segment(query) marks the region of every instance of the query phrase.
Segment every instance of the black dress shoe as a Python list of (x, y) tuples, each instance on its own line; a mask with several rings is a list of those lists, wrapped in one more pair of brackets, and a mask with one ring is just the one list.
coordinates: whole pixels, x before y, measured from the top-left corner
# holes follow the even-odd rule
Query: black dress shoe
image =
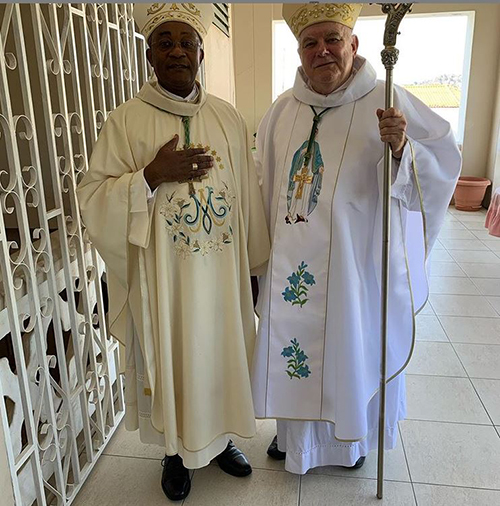
[(278, 449), (277, 434), (273, 439), (267, 450), (267, 453), (272, 459), (277, 460), (285, 460), (286, 458), (286, 452), (283, 452)]
[(361, 456), (353, 466), (341, 466), (347, 469), (351, 469), (353, 470), (358, 469), (362, 467), (365, 461), (366, 457), (365, 456)]
[(173, 501), (177, 501), (185, 499), (189, 494), (191, 487), (191, 482), (188, 469), (184, 467), (181, 457), (177, 455), (172, 456), (166, 456), (162, 461), (163, 470), (161, 483), (163, 491), (168, 498)]
[(231, 440), (230, 440), (225, 450), (215, 458), (221, 469), (232, 476), (241, 477), (247, 476), (252, 473), (252, 469), (246, 457), (234, 444)]

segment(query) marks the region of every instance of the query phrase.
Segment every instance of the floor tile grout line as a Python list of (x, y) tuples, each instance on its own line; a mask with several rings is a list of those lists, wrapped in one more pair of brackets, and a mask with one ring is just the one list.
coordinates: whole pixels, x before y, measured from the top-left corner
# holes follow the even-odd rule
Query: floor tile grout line
[[(460, 318), (490, 318), (497, 319), (498, 321), (499, 317), (497, 316), (473, 316), (465, 315), (445, 314), (441, 314), (440, 316)], [(423, 313), (422, 311), (416, 316), (438, 316), (436, 312), (432, 313)], [(437, 294), (440, 295), (454, 295), (452, 294)], [(435, 311), (434, 308), (431, 310)], [(437, 295), (435, 294), (430, 294), (433, 295)]]
[(405, 420), (417, 422), (443, 423), (454, 425), (462, 425), (482, 427), (491, 427), (495, 425), (492, 423), (481, 423), (465, 422), (461, 422), (445, 420), (434, 420), (414, 418), (406, 418)]
[[(453, 341), (455, 344), (462, 345), (467, 345), (488, 346), (500, 346), (500, 343), (475, 342)], [(440, 343), (445, 344), (453, 342), (448, 339), (448, 336), (446, 341), (440, 340), (436, 340), (420, 338), (416, 339), (418, 342), (433, 343)]]
[[(446, 341), (442, 340), (436, 340), (420, 338), (418, 338), (417, 337), (416, 342), (433, 343), (445, 343), (443, 344), (449, 343), (448, 337)], [(429, 316), (431, 316), (430, 314)]]
[[(496, 296), (484, 295), (479, 293), (477, 294), (473, 293), (471, 294), (449, 293), (433, 292), (429, 292), (430, 295), (444, 295), (448, 296), (450, 295), (464, 297), (473, 297), (480, 298), (494, 297)], [(442, 277), (445, 279), (452, 279), (450, 278), (459, 279), (467, 279), (467, 278), (460, 277), (456, 278), (457, 277), (448, 276), (450, 277)], [(494, 279), (496, 278), (478, 278), (480, 279)], [(472, 279), (469, 278), (472, 284), (473, 283)]]
[[(484, 263), (485, 264), (491, 263), (496, 264), (500, 264), (500, 259), (496, 256), (494, 252), (490, 251), (478, 250), (458, 250), (454, 249), (456, 250), (446, 250), (446, 251), (450, 256), (453, 260), (454, 262), (458, 263), (462, 262), (463, 263), (475, 263), (480, 264)], [(492, 253), (495, 258), (496, 261), (490, 262), (480, 262), (462, 261), (456, 258), (457, 252), (459, 257), (462, 252), (464, 252), (473, 254), (478, 253)]]
[[(409, 484), (416, 485), (422, 485), (440, 487), (475, 490), (482, 491), (500, 492), (500, 488), (479, 487), (475, 486), (459, 485), (454, 485), (442, 483), (437, 483), (433, 482), (431, 483), (423, 481), (411, 481), (411, 482), (399, 480), (390, 479), (386, 479), (385, 481), (393, 483)], [(334, 478), (342, 478), (353, 480), (368, 480), (376, 482), (378, 478), (370, 477), (346, 476), (340, 475), (322, 474), (316, 473), (311, 474), (307, 474), (307, 476), (318, 476)]]
[[(457, 345), (461, 345), (480, 346), (490, 346), (495, 347), (500, 346), (500, 344), (492, 343), (480, 343), (466, 342), (462, 342), (454, 341), (450, 340), (450, 343), (453, 343)], [(487, 378), (483, 378), (481, 379), (485, 379)]]
[[(156, 462), (161, 462), (162, 459), (159, 459), (151, 457), (140, 457), (136, 455), (121, 455), (114, 453), (103, 453), (104, 456), (109, 457), (115, 457), (129, 459), (150, 460)], [(272, 469), (268, 467), (264, 467), (256, 466), (252, 464), (252, 469), (256, 469), (260, 471), (271, 471), (279, 473), (289, 473), (285, 468), (281, 469)], [(201, 469), (214, 465), (215, 464), (209, 464)], [(193, 469), (193, 475), (195, 470), (197, 469)]]
[(492, 249), (489, 245), (488, 247), (487, 241), (489, 241), (497, 243), (498, 238), (494, 237), (496, 236), (490, 236), (492, 237), (491, 241), (490, 239), (480, 239), (481, 243), (483, 243), (490, 251), (497, 252), (497, 250)]
[(412, 488), (415, 504), (417, 506), (418, 506), (418, 502), (416, 493), (412, 478), (409, 462), (407, 455), (400, 424), (398, 422), (398, 432), (400, 437), (403, 453), (404, 455), (410, 482)]
[[(463, 318), (489, 319), (488, 318), (497, 320), (500, 318), (496, 316), (477, 316), (457, 315), (445, 315), (441, 314), (440, 316), (448, 317)], [(417, 319), (421, 316), (437, 316), (437, 312), (433, 314), (429, 313), (420, 312), (416, 315)], [(453, 294), (449, 294), (447, 295), (451, 295)], [(460, 278), (463, 279), (465, 278)]]
[[(425, 374), (411, 373), (407, 373), (407, 376), (421, 376), (432, 377), (451, 378), (464, 379), (468, 379), (487, 380), (500, 381), (500, 379), (498, 378), (469, 376), (460, 376), (436, 374)], [(441, 344), (445, 344), (447, 343), (443, 343)]]
[[(191, 484), (192, 484), (194, 480), (194, 476), (196, 472), (196, 470), (195, 468), (190, 476)], [(184, 506), (185, 503), (187, 498), (184, 498), (182, 501), (182, 502), (181, 506)], [(206, 467), (208, 467), (207, 465)]]
[(462, 489), (468, 489), (484, 491), (500, 492), (500, 488), (487, 488), (470, 486), (460, 485), (453, 485), (441, 483), (434, 483), (422, 482), (418, 481), (413, 483), (415, 483), (415, 485), (423, 485), (441, 487), (453, 488)]
[[(496, 315), (491, 316), (473, 316), (467, 315), (447, 314), (441, 314), (435, 313), (433, 314), (437, 316), (450, 317), (473, 318), (487, 318), (500, 319), (500, 314), (499, 316), (496, 310), (495, 311)], [(431, 315), (427, 313), (419, 313), (419, 315), (429, 315)], [(444, 295), (454, 295), (452, 294), (441, 294)]]
[[(432, 256), (430, 261), (434, 263), (438, 262), (444, 264), (455, 264), (461, 268), (460, 264), (488, 265), (500, 265), (500, 262), (495, 261), (493, 262), (486, 262), (462, 261), (458, 260), (453, 256), (453, 252), (487, 253), (493, 253), (495, 257), (500, 258), (499, 252), (491, 249), (487, 250), (461, 249), (446, 249), (446, 246), (443, 245), (444, 250), (439, 249), (434, 251), (446, 251), (450, 256), (453, 260), (432, 260)], [(478, 239), (464, 239), (467, 240), (472, 241), (476, 240), (482, 242)]]
[[(103, 456), (119, 458), (135, 459), (142, 460), (147, 460), (157, 462), (161, 462), (162, 459), (143, 457), (134, 455), (112, 454), (102, 452)], [(283, 473), (289, 473), (284, 469), (274, 469), (268, 468), (252, 465), (252, 469), (263, 471), (267, 471)], [(204, 467), (210, 467), (213, 464), (210, 464)], [(195, 472), (197, 470), (193, 470), (193, 477)]]
[(301, 502), (301, 497), (302, 479), (302, 475), (299, 475), (298, 493), (297, 506), (300, 506)]
[(157, 462), (161, 462), (162, 458), (145, 457), (133, 455), (127, 455), (111, 453), (107, 453), (103, 452), (102, 455), (104, 456), (115, 457), (132, 458), (142, 460), (147, 460)]
[[(479, 278), (475, 277), (477, 278), (469, 278), (470, 280), (477, 289), (481, 292), (481, 288), (478, 286), (474, 280), (475, 279), (498, 279), (499, 283), (500, 281), (500, 279), (498, 278)], [(487, 295), (486, 295), (484, 296), (489, 296)]]
[[(352, 480), (367, 480), (372, 481), (376, 483), (377, 481), (377, 477), (355, 476), (341, 475), (323, 474), (316, 472), (314, 473), (307, 473), (301, 476), (319, 476), (333, 478), (338, 478)], [(406, 485), (410, 484), (410, 481), (406, 481), (386, 478), (383, 480), (386, 482), (406, 484)]]
[[(485, 296), (486, 300), (489, 305), (498, 316), (499, 317), (500, 317), (500, 313), (496, 308), (491, 302), (488, 297), (489, 296)], [(472, 283), (472, 280), (471, 281)]]
[(281, 469), (275, 469), (256, 466), (252, 464), (252, 469), (262, 471), (266, 471), (282, 473), (290, 474), (285, 468)]
[(466, 227), (467, 227), (467, 224), (476, 224), (480, 223), (483, 225), (483, 229), (487, 231), (488, 230), (485, 226), (484, 228), (484, 223), (485, 219), (467, 220), (456, 219), (458, 221)]
[(467, 369), (455, 347), (444, 327), (439, 316), (437, 316), (440, 324), (445, 332), (445, 333), (450, 340), (450, 343), (464, 370), (470, 383), (481, 403), (481, 404), (492, 424), (494, 427), (494, 425), (493, 421), (476, 388)]
[(487, 296), (470, 294), (444, 294), (430, 294), (430, 296), (434, 296), (439, 295), (443, 296), (464, 297), (478, 297), (485, 298), (487, 303), (493, 312), (493, 315), (468, 315), (446, 314), (438, 314), (434, 308), (433, 309), (435, 312), (436, 316), (453, 317), (453, 316), (457, 317), (458, 316), (466, 318), (466, 317), (471, 318), (493, 318), (500, 319), (500, 314), (492, 304), (487, 298)]
[(484, 403), (482, 398), (477, 389), (474, 383), (471, 378), (470, 382), (471, 381), (472, 386), (482, 405), (484, 409), (494, 428), (495, 428), (495, 424), (489, 412)]

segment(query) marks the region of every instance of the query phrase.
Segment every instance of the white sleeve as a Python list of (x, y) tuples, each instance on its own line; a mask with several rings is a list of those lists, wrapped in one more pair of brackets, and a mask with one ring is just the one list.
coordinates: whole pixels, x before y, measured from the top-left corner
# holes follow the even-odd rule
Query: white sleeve
[(156, 193), (157, 188), (153, 191), (152, 191), (147, 182), (144, 176), (144, 170), (146, 169), (142, 169), (138, 172), (141, 172), (144, 180), (144, 182), (146, 189), (146, 195), (148, 202), (149, 203), (154, 197)]

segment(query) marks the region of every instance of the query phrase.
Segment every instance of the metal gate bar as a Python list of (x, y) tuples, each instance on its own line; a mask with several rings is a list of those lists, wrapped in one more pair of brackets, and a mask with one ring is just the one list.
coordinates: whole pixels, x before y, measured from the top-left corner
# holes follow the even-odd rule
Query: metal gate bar
[(144, 38), (135, 32), (131, 4), (2, 4), (0, 8), (0, 244), (0, 429), (4, 433), (15, 500), (18, 505), (69, 505), (93, 467), (124, 413), (123, 384), (118, 368), (118, 344), (108, 334), (106, 318), (106, 276), (103, 262), (90, 243), (80, 219), (75, 188), (87, 169), (88, 157), (109, 112), (136, 94), (148, 75)]

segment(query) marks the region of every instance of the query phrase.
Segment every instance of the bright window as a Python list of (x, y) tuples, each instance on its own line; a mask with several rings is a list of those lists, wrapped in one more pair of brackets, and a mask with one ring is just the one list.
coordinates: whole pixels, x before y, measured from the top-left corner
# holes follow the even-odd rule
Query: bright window
[[(437, 113), (450, 122), (458, 143), (462, 144), (465, 119), (465, 107), (468, 84), (474, 15), (473, 11), (430, 15), (409, 15), (404, 19), (400, 28), (401, 34), (398, 38), (397, 46), (400, 52), (399, 59), (394, 72), (394, 81), (410, 91)], [(274, 25), (273, 84), (273, 100), (293, 85), (296, 69), (300, 62), (296, 49), (298, 44), (284, 21), (276, 21)], [(380, 80), (385, 78), (385, 70), (380, 60), (385, 21), (385, 17), (359, 18), (354, 31), (360, 39), (359, 54), (367, 58), (374, 67)]]

